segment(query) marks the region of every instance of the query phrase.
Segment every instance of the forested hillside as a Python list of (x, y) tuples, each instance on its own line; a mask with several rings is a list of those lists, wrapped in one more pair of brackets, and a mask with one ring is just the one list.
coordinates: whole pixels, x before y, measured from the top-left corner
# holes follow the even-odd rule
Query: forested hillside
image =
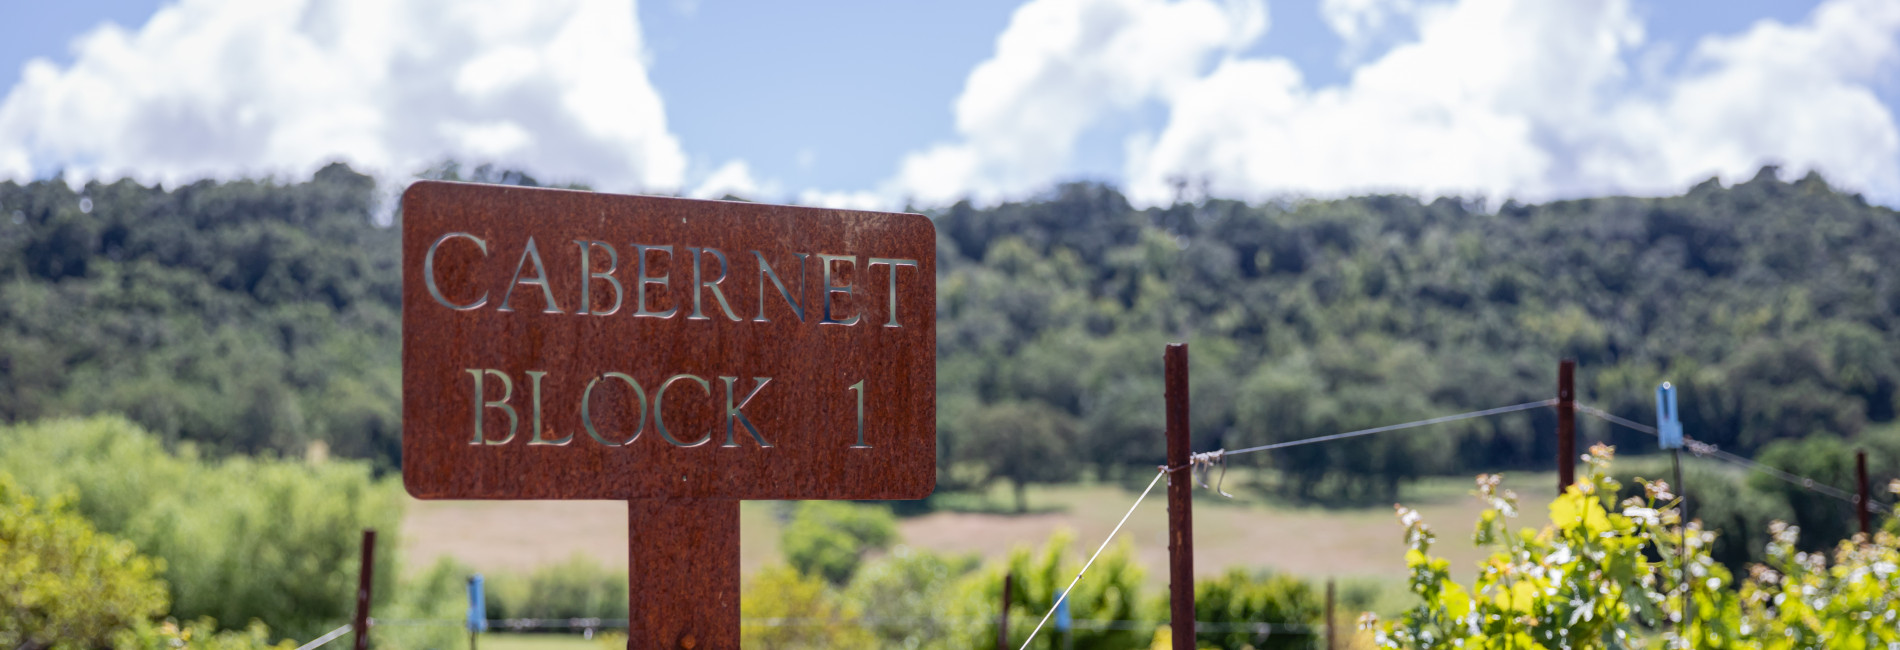
[[(1856, 437), (1895, 419), (1900, 280), (1889, 261), (1900, 246), (1900, 215), (1831, 188), (1817, 175), (1786, 183), (1769, 170), (1733, 188), (1711, 181), (1668, 199), (1611, 198), (1503, 206), (1391, 196), (1251, 205), (1218, 199), (1138, 211), (1111, 187), (1083, 184), (1060, 186), (1037, 200), (983, 209), (961, 204), (938, 212), (941, 480), (947, 488), (999, 479), (1057, 481), (1088, 475), (1110, 479), (1161, 459), (1161, 345), (1192, 342), (1196, 447), (1249, 445), (1551, 397), (1559, 357), (1579, 359), (1580, 399), (1646, 422), (1654, 383), (1666, 378), (1680, 385), (1689, 434), (1748, 455), (1779, 439), (1821, 434)], [(332, 454), (369, 458), (392, 470), (399, 454), (399, 275), (397, 230), (372, 224), (373, 181), (338, 165), (300, 183), (202, 182), (173, 189), (94, 183), (76, 192), (62, 183), (0, 184), (0, 416), (14, 422), (62, 414), (120, 412), (165, 437), (221, 452), (303, 454), (320, 440)], [(1554, 453), (1549, 413), (1533, 413), (1250, 457), (1284, 470), (1280, 489), (1309, 499), (1388, 498), (1401, 480), (1421, 474), (1549, 466)], [(1654, 444), (1619, 435), (1611, 439), (1635, 452)]]

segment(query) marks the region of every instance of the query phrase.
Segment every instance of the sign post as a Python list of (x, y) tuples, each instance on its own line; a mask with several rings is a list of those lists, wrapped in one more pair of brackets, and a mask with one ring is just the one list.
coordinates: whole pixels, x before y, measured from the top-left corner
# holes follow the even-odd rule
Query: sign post
[(421, 499), (609, 499), (629, 502), (630, 648), (727, 648), (739, 645), (739, 499), (915, 499), (927, 496), (935, 485), (935, 229), (923, 216), (423, 181), (403, 196), (403, 476), (406, 490)]

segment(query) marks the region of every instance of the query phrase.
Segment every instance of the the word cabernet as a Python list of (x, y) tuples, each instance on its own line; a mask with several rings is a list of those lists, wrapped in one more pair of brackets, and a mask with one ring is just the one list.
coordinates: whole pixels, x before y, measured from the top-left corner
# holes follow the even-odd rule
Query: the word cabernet
[[(748, 320), (762, 323), (771, 322), (766, 306), (768, 297), (775, 294), (799, 322), (807, 322), (807, 306), (814, 302), (807, 294), (812, 267), (816, 267), (820, 325), (856, 326), (863, 314), (845, 311), (836, 299), (856, 293), (858, 285), (848, 281), (860, 268), (871, 271), (881, 266), (887, 271), (884, 327), (901, 327), (899, 303), (900, 269), (911, 269), (912, 282), (920, 263), (916, 259), (801, 252), (784, 253), (778, 269), (760, 250), (749, 250), (735, 258), (718, 248), (664, 244), (628, 243), (623, 248), (631, 253), (624, 283), (619, 246), (602, 240), (573, 239), (575, 265), (566, 275), (571, 281), (555, 281), (533, 235), (506, 252), (516, 254), (502, 257), (502, 264), (512, 259), (513, 272), (502, 287), (481, 290), (478, 295), (452, 298), (444, 293), (437, 275), (438, 256), (446, 244), (459, 241), (479, 254), (478, 264), (492, 264), (490, 240), (467, 232), (447, 232), (434, 239), (424, 257), (424, 280), (430, 296), (440, 306), (459, 311), (491, 308), (502, 313), (523, 309), (549, 314), (612, 316), (621, 312), (630, 292), (632, 297), (631, 317), (671, 319), (683, 313), (673, 296), (682, 291), (690, 296), (687, 320), (711, 320), (717, 316), (735, 322), (748, 319), (736, 312), (729, 294), (736, 289), (727, 283), (735, 274), (756, 277), (757, 308)], [(691, 279), (676, 286), (672, 269), (684, 254)], [(564, 310), (555, 285), (575, 288), (577, 295)], [(528, 297), (517, 303), (518, 289)], [(501, 297), (490, 306), (494, 293)]]

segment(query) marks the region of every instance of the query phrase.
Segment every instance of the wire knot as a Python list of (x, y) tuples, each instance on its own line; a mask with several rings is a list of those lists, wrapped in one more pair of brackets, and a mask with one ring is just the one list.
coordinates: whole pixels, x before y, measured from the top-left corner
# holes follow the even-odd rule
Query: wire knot
[[(1190, 454), (1189, 464), (1197, 482), (1204, 488), (1211, 489), (1223, 496), (1232, 499), (1233, 495), (1223, 492), (1226, 452), (1223, 448), (1215, 451)], [(1207, 479), (1208, 475), (1217, 464), (1221, 470), (1215, 486), (1209, 487)]]

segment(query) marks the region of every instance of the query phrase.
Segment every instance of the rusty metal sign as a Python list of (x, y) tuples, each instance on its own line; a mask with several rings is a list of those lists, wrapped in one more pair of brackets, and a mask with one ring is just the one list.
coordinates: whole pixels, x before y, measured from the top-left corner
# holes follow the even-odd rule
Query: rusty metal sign
[(935, 484), (935, 230), (924, 216), (423, 181), (403, 195), (403, 481), (411, 495), (431, 499), (912, 499), (927, 496)]

